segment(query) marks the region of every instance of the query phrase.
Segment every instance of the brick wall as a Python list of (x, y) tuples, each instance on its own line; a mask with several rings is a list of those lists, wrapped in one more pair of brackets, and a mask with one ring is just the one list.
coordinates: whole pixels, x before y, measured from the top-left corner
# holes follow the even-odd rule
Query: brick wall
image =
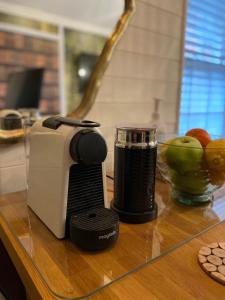
[(43, 85), (41, 95), (40, 110), (45, 113), (59, 113), (59, 101), (58, 78), (58, 49), (57, 42), (15, 33), (1, 31), (0, 34), (0, 108), (5, 108), (5, 97), (7, 90), (8, 75), (14, 72), (21, 71), (27, 68), (44, 67), (45, 71)]

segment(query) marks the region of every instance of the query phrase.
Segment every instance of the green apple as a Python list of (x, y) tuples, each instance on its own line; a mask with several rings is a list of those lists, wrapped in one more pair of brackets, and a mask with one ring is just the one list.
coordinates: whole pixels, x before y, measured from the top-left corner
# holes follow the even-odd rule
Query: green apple
[(202, 194), (207, 190), (207, 186), (209, 182), (207, 174), (205, 174), (205, 172), (198, 171), (200, 172), (191, 172), (183, 174), (181, 174), (175, 171), (171, 171), (171, 180), (173, 187), (177, 190), (190, 194), (198, 195)]
[(189, 172), (196, 171), (200, 169), (203, 156), (203, 149), (201, 144), (196, 138), (188, 136), (184, 136), (173, 139), (168, 146), (166, 153), (166, 159), (169, 166), (173, 169), (182, 174)]

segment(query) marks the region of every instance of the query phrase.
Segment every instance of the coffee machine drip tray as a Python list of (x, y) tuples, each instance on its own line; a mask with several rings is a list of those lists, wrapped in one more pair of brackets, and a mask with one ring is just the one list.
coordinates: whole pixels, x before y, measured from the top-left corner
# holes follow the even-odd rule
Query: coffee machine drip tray
[[(178, 205), (170, 199), (170, 190), (168, 185), (162, 182), (156, 182), (156, 200), (158, 207), (158, 217), (154, 220), (141, 224), (132, 224), (120, 223), (120, 232), (118, 240), (113, 246), (101, 251), (92, 252), (84, 251), (76, 246), (68, 239), (57, 239), (38, 217), (26, 206), (26, 193), (24, 192), (9, 194), (0, 198), (0, 213), (13, 234), (17, 238), (18, 244), (27, 255), (41, 276), (47, 287), (56, 298), (65, 299), (75, 299), (91, 295), (108, 285), (129, 273), (129, 274), (182, 245), (202, 232), (225, 220), (225, 191), (223, 187), (215, 196), (213, 205), (198, 206), (190, 208), (185, 206)], [(108, 182), (108, 199), (112, 200), (112, 181)], [(101, 238), (107, 238), (106, 234)]]

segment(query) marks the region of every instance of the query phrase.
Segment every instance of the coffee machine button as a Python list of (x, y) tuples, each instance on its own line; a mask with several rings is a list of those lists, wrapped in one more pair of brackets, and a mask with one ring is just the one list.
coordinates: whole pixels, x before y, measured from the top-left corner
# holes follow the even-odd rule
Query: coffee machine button
[(78, 163), (82, 163), (86, 165), (97, 164), (102, 162), (105, 160), (107, 153), (107, 148), (106, 143), (102, 136), (98, 133), (95, 131), (88, 129), (83, 129), (85, 130), (81, 130), (76, 134), (75, 134), (70, 143), (70, 154), (73, 160), (77, 162)]

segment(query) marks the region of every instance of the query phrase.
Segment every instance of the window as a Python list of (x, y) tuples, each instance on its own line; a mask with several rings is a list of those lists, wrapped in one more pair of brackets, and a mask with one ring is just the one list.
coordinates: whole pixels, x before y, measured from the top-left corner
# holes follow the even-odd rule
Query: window
[(203, 0), (199, 1), (193, 0), (188, 0), (188, 7), (185, 40), (185, 46), (183, 78), (180, 110), (179, 131), (180, 134), (184, 134), (189, 129), (198, 127), (203, 128), (214, 134), (225, 134), (225, 17), (225, 0)]

